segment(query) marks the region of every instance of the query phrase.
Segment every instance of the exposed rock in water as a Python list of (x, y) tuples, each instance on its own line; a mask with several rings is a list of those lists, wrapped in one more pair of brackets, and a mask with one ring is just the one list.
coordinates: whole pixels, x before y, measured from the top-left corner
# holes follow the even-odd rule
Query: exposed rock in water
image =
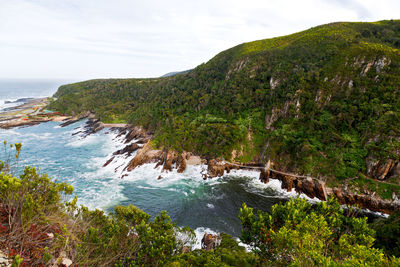
[(86, 118), (89, 118), (94, 119), (94, 115), (92, 113), (88, 112), (85, 113), (85, 114), (79, 117), (74, 117), (69, 119), (63, 123), (62, 123), (58, 126), (63, 127), (65, 127), (72, 124), (77, 122)]
[(105, 128), (104, 124), (99, 120), (92, 118), (90, 118), (86, 123), (84, 126), (84, 130), (80, 133), (85, 137), (89, 135), (94, 134), (100, 131)]
[(153, 149), (149, 140), (149, 142), (144, 145), (137, 153), (134, 158), (130, 161), (126, 168), (129, 171), (131, 171), (137, 167), (146, 163), (151, 163), (160, 161), (161, 158), (163, 153), (161, 150), (157, 150)]
[(108, 166), (114, 159), (115, 157), (114, 156), (112, 157), (108, 160), (107, 161), (103, 166), (104, 167)]
[(138, 149), (141, 147), (136, 143), (132, 143), (132, 144), (127, 145), (122, 149), (118, 150), (113, 153), (113, 155), (118, 155), (127, 154), (129, 156)]
[(218, 160), (213, 159), (208, 161), (208, 169), (207, 167), (208, 178), (212, 178), (220, 176), (223, 176), (226, 170), (228, 174), (229, 173), (231, 169), (239, 169), (240, 167), (230, 163)]
[(212, 159), (208, 161), (208, 170), (207, 168), (208, 177), (211, 178), (221, 176), (223, 176), (225, 171), (225, 165), (223, 162)]
[(270, 173), (268, 169), (267, 168), (263, 168), (260, 170), (260, 174), (259, 178), (261, 182), (262, 181), (264, 183), (268, 183), (269, 181), (269, 177)]
[[(281, 180), (282, 184), (281, 187), (289, 192), (294, 188), (297, 193), (303, 193), (311, 198), (317, 198), (324, 201), (331, 195), (338, 199), (340, 204), (357, 205), (361, 208), (389, 214), (397, 210), (400, 210), (400, 203), (395, 201), (385, 200), (378, 197), (373, 194), (357, 194), (349, 192), (344, 188), (333, 188), (333, 189), (326, 187), (325, 182), (314, 178), (294, 175), (287, 175), (271, 170), (270, 174), (270, 178)], [(264, 182), (263, 178), (265, 174), (260, 173), (260, 180)]]
[(166, 154), (166, 156), (163, 167), (162, 171), (172, 171), (172, 165), (177, 162), (176, 161), (177, 157), (174, 151), (169, 150)]
[(135, 125), (135, 127), (127, 129), (126, 132), (125, 143), (129, 143), (133, 140), (136, 139), (140, 139), (142, 144), (146, 143), (151, 140), (151, 138), (152, 136), (146, 132), (143, 128), (137, 127)]
[(220, 236), (221, 235), (213, 235), (210, 233), (205, 232), (205, 233), (201, 241), (201, 248), (204, 250), (209, 251), (215, 248), (220, 245), (222, 240)]
[(179, 173), (183, 173), (186, 169), (186, 157), (185, 153), (181, 153), (183, 154), (178, 155), (176, 163), (177, 171)]

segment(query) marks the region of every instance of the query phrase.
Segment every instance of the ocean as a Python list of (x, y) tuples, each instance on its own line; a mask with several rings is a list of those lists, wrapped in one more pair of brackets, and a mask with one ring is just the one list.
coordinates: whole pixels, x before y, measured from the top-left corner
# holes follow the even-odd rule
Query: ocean
[[(165, 210), (178, 225), (192, 227), (200, 239), (204, 231), (213, 232), (225, 232), (239, 238), (241, 229), (238, 214), (243, 202), (252, 208), (268, 211), (273, 204), (285, 201), (296, 193), (292, 192), (288, 193), (280, 189), (280, 181), (272, 180), (267, 184), (261, 183), (258, 179), (260, 173), (248, 171), (235, 171), (218, 178), (203, 180), (200, 172), (207, 166), (189, 166), (184, 173), (180, 174), (175, 171), (162, 174), (162, 180), (157, 179), (161, 172), (161, 167), (155, 169), (155, 164), (146, 164), (135, 169), (127, 177), (121, 178), (121, 171), (130, 158), (119, 157), (106, 167), (102, 166), (110, 158), (113, 152), (124, 147), (123, 140), (117, 138), (117, 133), (106, 129), (85, 138), (77, 133), (82, 130), (85, 120), (80, 122), (61, 128), (58, 122), (49, 122), (34, 126), (18, 128), (7, 130), (0, 129), (0, 140), (6, 140), (13, 143), (22, 142), (22, 151), (19, 166), (35, 166), (42, 173), (47, 173), (54, 179), (61, 181), (68, 181), (74, 188), (74, 195), (78, 196), (79, 203), (94, 209), (100, 209), (110, 212), (117, 205), (124, 205), (133, 204), (153, 216)], [(15, 100), (19, 98), (51, 96), (60, 84), (60, 81), (0, 81), (0, 100)]]

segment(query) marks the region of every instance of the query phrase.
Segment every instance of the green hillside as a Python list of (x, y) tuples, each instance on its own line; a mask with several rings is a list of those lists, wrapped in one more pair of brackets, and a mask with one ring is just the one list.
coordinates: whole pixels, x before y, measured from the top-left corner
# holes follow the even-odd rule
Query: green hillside
[[(206, 63), (200, 65), (188, 73), (174, 76), (154, 79), (119, 79), (93, 80), (62, 86), (54, 96), (58, 99), (50, 107), (67, 114), (79, 114), (88, 111), (94, 112), (103, 122), (116, 122), (125, 121), (141, 126), (154, 133), (156, 146), (194, 152), (205, 157), (223, 157), (228, 160), (243, 162), (273, 162), (276, 169), (328, 178), (332, 182), (357, 176), (361, 173), (371, 178), (388, 179), (392, 183), (398, 183), (400, 142), (400, 19), (370, 23), (333, 23), (316, 27), (291, 35), (242, 44), (222, 52)], [(364, 177), (358, 183), (367, 184), (372, 190), (376, 184)], [(392, 190), (399, 192), (400, 188), (394, 186), (381, 194), (390, 198)]]

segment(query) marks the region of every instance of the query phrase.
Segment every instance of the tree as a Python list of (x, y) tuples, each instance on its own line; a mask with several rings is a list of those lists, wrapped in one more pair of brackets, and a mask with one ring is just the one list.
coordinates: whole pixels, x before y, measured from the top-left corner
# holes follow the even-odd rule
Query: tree
[(278, 204), (273, 206), (270, 214), (260, 211), (255, 215), (252, 209), (243, 204), (239, 216), (243, 226), (242, 230), (241, 241), (251, 246), (253, 251), (260, 257), (262, 264), (268, 263), (274, 265), (314, 266), (343, 265), (349, 266), (366, 264), (374, 266), (386, 265), (393, 266), (400, 263), (399, 259), (390, 259), (379, 249), (373, 248), (375, 231), (368, 227), (367, 218), (357, 218), (353, 216), (352, 210), (344, 211), (340, 206), (336, 199), (332, 198), (325, 202), (321, 202), (314, 205), (303, 199), (296, 198), (290, 200), (284, 204)]

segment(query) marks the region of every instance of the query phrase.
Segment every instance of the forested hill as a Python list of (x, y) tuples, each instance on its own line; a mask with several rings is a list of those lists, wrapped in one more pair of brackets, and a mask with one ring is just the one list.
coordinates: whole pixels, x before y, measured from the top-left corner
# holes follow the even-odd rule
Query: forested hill
[(70, 115), (90, 111), (106, 122), (127, 121), (135, 125), (139, 125), (154, 133), (156, 146), (194, 152), (205, 157), (223, 157), (227, 160), (245, 162), (265, 162), (270, 159), (276, 169), (311, 175), (344, 179), (362, 174), (375, 178), (390, 179), (391, 183), (399, 170), (400, 134), (400, 19), (370, 23), (333, 23), (316, 27), (291, 35), (241, 44), (222, 52), (209, 61), (184, 74), (154, 79), (119, 79), (93, 80), (62, 86), (54, 96), (58, 99), (50, 107)]

